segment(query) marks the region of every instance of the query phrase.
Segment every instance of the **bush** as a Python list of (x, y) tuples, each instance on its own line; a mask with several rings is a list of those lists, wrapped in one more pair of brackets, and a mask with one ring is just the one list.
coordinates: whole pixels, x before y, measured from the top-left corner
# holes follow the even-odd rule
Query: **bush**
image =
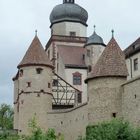
[(92, 126), (88, 126), (86, 132), (86, 140), (140, 140), (140, 129), (138, 128), (134, 128), (127, 122), (119, 120), (115, 120), (115, 119), (110, 122), (106, 122), (100, 123), (97, 125)]

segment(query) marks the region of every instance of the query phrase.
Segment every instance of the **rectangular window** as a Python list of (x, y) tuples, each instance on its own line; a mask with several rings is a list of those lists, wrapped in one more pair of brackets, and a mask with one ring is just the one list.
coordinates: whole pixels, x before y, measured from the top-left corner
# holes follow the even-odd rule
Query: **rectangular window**
[(53, 82), (53, 86), (58, 86), (58, 80), (54, 79)]
[(73, 85), (81, 85), (82, 84), (81, 79), (81, 74), (77, 73), (79, 74), (73, 74)]
[(78, 103), (82, 103), (82, 97), (81, 93), (78, 93)]
[(138, 70), (138, 58), (137, 58), (135, 59), (134, 60), (134, 71)]
[(70, 32), (70, 36), (76, 36), (76, 32)]
[(49, 82), (48, 84), (48, 88), (51, 88), (51, 84)]
[(37, 68), (36, 70), (37, 74), (41, 74), (43, 70), (42, 68)]
[(31, 82), (27, 82), (27, 87), (31, 87)]

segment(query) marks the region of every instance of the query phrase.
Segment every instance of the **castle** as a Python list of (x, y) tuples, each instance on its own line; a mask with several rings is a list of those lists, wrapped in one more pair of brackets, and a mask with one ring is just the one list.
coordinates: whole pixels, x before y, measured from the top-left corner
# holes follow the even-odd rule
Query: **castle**
[(56, 5), (52, 11), (50, 17), (51, 27), (50, 25), (51, 32), (51, 36), (44, 50), (37, 35), (34, 38), (30, 46), (22, 60), (17, 67), (18, 71), (16, 75), (13, 79), (14, 83), (14, 129), (17, 129), (19, 134), (29, 134), (28, 121), (35, 115), (39, 125), (45, 132), (50, 128), (54, 128), (57, 133), (64, 134), (66, 140), (76, 140), (78, 136), (85, 136), (86, 125), (93, 125), (99, 122), (109, 120), (113, 118), (122, 118), (129, 121), (135, 125), (140, 125), (140, 121), (139, 117), (140, 113), (140, 92), (139, 61), (140, 39), (137, 40), (124, 51), (121, 50), (115, 39), (112, 30), (112, 37), (108, 44), (106, 45), (101, 37), (94, 31), (90, 37), (87, 37), (87, 24), (88, 14), (86, 10), (80, 6), (76, 4), (74, 0), (63, 0), (63, 4)]

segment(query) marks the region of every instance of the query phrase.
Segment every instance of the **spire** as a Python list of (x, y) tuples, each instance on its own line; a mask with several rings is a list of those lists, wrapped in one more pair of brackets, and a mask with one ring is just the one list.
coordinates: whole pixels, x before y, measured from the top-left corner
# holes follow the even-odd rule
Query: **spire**
[(96, 25), (94, 25), (94, 33), (96, 33)]
[(75, 0), (63, 0), (63, 3), (75, 3)]
[(114, 29), (111, 30), (112, 34), (112, 38), (114, 38)]
[(93, 68), (93, 70), (86, 80), (86, 82), (90, 79), (92, 79), (98, 77), (109, 77), (107, 76), (116, 77), (127, 77), (128, 74), (126, 65), (124, 53), (123, 53), (118, 44), (114, 38), (112, 38), (105, 49), (97, 62)]
[(35, 32), (35, 36), (37, 36), (38, 31), (36, 29)]
[(25, 55), (22, 60), (18, 66), (18, 68), (26, 66), (39, 65), (47, 66), (49, 67), (53, 67), (50, 61), (47, 56), (45, 51), (44, 48), (43, 48), (41, 43), (37, 36), (38, 35), (36, 35), (33, 40)]

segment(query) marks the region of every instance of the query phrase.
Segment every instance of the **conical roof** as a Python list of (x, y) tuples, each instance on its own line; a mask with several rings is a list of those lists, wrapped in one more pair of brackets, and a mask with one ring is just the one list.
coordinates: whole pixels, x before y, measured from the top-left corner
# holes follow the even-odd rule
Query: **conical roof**
[(43, 48), (41, 43), (38, 37), (36, 36), (38, 35), (36, 35), (33, 40), (25, 55), (22, 60), (18, 66), (18, 68), (28, 66), (37, 65), (41, 65), (46, 66), (53, 67), (48, 57), (47, 56), (45, 51), (44, 48)]
[(123, 53), (118, 44), (114, 38), (113, 36), (112, 38), (103, 52), (101, 56), (93, 68), (92, 72), (89, 75), (85, 82), (86, 82), (91, 79), (99, 77), (106, 77), (110, 76), (117, 77), (125, 77), (129, 74), (128, 73), (126, 65), (124, 53)]

